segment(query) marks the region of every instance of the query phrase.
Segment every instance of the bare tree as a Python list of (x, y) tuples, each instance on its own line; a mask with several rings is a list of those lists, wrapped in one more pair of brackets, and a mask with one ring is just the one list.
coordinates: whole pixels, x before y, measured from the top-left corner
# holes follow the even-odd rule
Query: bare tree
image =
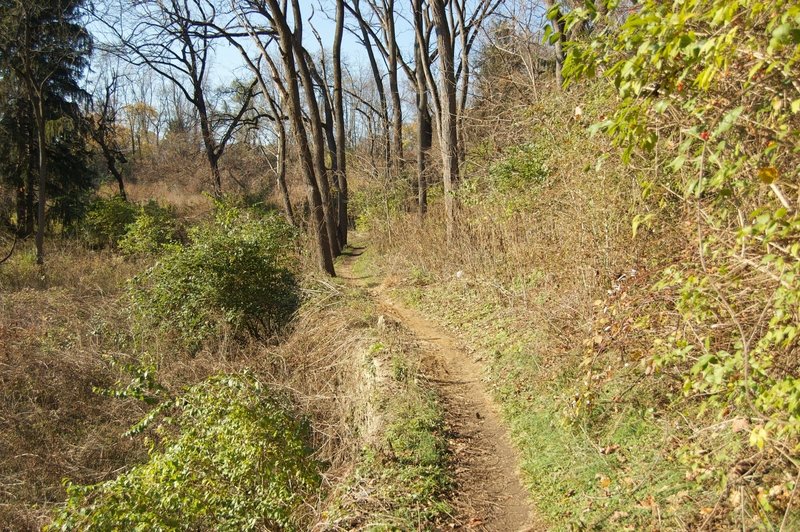
[(563, 46), (566, 39), (564, 31), (563, 15), (560, 5), (554, 0), (546, 0), (546, 5), (548, 9), (548, 17), (552, 26), (553, 44), (555, 52), (555, 71), (556, 83), (559, 88), (563, 86), (563, 81), (562, 70), (565, 57)]
[(336, 146), (335, 161), (338, 175), (335, 176), (338, 182), (338, 233), (341, 247), (347, 245), (348, 235), (348, 204), (349, 196), (347, 175), (345, 120), (342, 67), (342, 56), (341, 52), (344, 27), (344, 19), (345, 15), (344, 0), (336, 0), (335, 33), (333, 51), (333, 94)]
[(113, 37), (113, 41), (106, 44), (107, 49), (133, 66), (146, 67), (174, 84), (197, 112), (205, 155), (210, 169), (214, 194), (221, 195), (222, 183), (219, 162), (227, 145), (250, 107), (256, 83), (245, 86), (244, 96), (230, 113), (216, 113), (210, 104), (207, 89), (210, 56), (215, 36), (212, 32), (212, 24), (218, 14), (214, 5), (210, 0), (147, 0), (132, 2), (121, 0), (120, 15), (115, 17), (107, 12), (96, 18)]
[(345, 2), (346, 7), (356, 20), (358, 25), (358, 33), (352, 32), (361, 42), (367, 54), (379, 103), (379, 114), (382, 123), (384, 136), (384, 144), (385, 170), (388, 178), (392, 172), (392, 146), (388, 100), (383, 82), (383, 75), (378, 63), (373, 44), (374, 42), (381, 49), (380, 41), (361, 9), (360, 0), (351, 0), (350, 4)]
[[(293, 1), (291, 15), (286, 5), (275, 0), (244, 0), (236, 6), (236, 18), (243, 34), (249, 37), (258, 52), (259, 61), (250, 57), (248, 48), (237, 40), (238, 33), (230, 29), (218, 28), (239, 51), (265, 93), (269, 92), (267, 80), (261, 68), (262, 61), (269, 69), (273, 83), (285, 105), (283, 110), (288, 118), (297, 148), (312, 216), (314, 234), (316, 239), (320, 269), (330, 275), (335, 275), (333, 258), (340, 253), (340, 248), (325, 161), (325, 138), (311, 68), (308, 63), (310, 57), (302, 44), (302, 16), (298, 2)], [(274, 42), (277, 46), (280, 63), (280, 68), (268, 49)], [(295, 25), (294, 31), (289, 24), (290, 15)]]
[[(447, 240), (452, 240), (455, 234), (457, 202), (456, 193), (460, 180), (458, 133), (458, 106), (456, 98), (456, 75), (454, 61), (455, 51), (452, 38), (452, 27), (448, 18), (444, 0), (431, 0), (431, 8), (432, 22), (436, 32), (440, 77), (437, 103), (439, 120), (439, 140), (443, 166), (443, 177), (445, 201)], [(428, 75), (431, 81), (433, 76), (428, 65)]]
[(414, 27), (420, 29), (414, 44), (415, 66), (413, 72), (409, 72), (409, 79), (415, 88), (417, 113), (417, 197), (419, 216), (423, 217), (427, 209), (428, 171), (428, 159), (433, 137), (433, 127), (429, 101), (429, 89), (426, 76), (426, 67), (422, 64), (430, 62), (430, 37), (431, 25), (425, 23), (426, 15), (423, 11), (423, 0), (412, 0), (413, 19)]
[(277, 143), (275, 173), (276, 181), (281, 197), (286, 218), (293, 225), (297, 224), (292, 206), (286, 181), (287, 147), (287, 139), (284, 114), (277, 96), (273, 95), (264, 82), (262, 86), (262, 90), (271, 112), (270, 118), (275, 125), (275, 129), (277, 134)]
[[(422, 51), (417, 60), (423, 59), (416, 67), (422, 67), (434, 112), (434, 119), (439, 136), (439, 144), (443, 163), (442, 176), (444, 186), (446, 219), (448, 239), (452, 239), (456, 229), (457, 198), (456, 193), (460, 180), (460, 165), (464, 157), (463, 118), (468, 100), (470, 80), (470, 54), (481, 26), (497, 8), (502, 0), (480, 0), (468, 6), (467, 0), (431, 0), (426, 3), (421, 0), (412, 0), (415, 34), (418, 49)], [(432, 58), (424, 54), (429, 42), (427, 31), (431, 26), (436, 33), (436, 48), (435, 59), (437, 63), (439, 82), (435, 81)], [(458, 65), (455, 61), (458, 53)]]
[(127, 162), (117, 138), (117, 116), (118, 112), (116, 98), (116, 94), (119, 77), (116, 72), (112, 72), (109, 79), (97, 86), (99, 92), (94, 95), (89, 107), (87, 118), (90, 135), (100, 149), (105, 161), (108, 170), (117, 182), (119, 194), (123, 199), (127, 199), (121, 165)]

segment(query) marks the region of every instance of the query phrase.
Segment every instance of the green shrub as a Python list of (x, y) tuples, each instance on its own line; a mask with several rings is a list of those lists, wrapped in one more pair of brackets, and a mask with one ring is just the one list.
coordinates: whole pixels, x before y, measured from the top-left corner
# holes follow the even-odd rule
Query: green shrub
[(142, 329), (178, 330), (184, 343), (194, 348), (225, 324), (238, 331), (243, 328), (257, 336), (270, 336), (279, 332), (299, 305), (298, 286), (289, 268), (289, 249), (295, 238), (294, 229), (276, 214), (260, 217), (235, 209), (226, 208), (218, 210), (214, 221), (190, 229), (188, 246), (170, 248), (157, 264), (132, 280), (130, 288), (135, 319)]
[(128, 225), (125, 233), (118, 242), (119, 249), (124, 253), (130, 255), (149, 255), (158, 253), (166, 246), (178, 240), (178, 229), (173, 208), (163, 207), (151, 200), (141, 208), (134, 222)]
[(218, 375), (190, 388), (182, 397), (168, 405), (174, 412), (168, 425), (162, 426), (163, 444), (150, 452), (149, 460), (112, 480), (92, 486), (67, 485), (69, 497), (65, 506), (57, 515), (50, 529), (145, 530), (221, 530), (294, 529), (299, 527), (296, 509), (306, 495), (313, 491), (319, 483), (318, 465), (310, 456), (308, 424), (294, 415), (287, 400), (263, 387), (257, 380), (247, 375)]
[(478, 173), (473, 177), (465, 181), (460, 194), (465, 205), (477, 205), (485, 203), (503, 205), (505, 210), (509, 213), (517, 212), (524, 209), (534, 197), (536, 190), (546, 182), (549, 172), (546, 162), (547, 156), (544, 149), (534, 144), (527, 143), (506, 149), (502, 158), (491, 165), (487, 174)]
[(125, 200), (119, 196), (114, 196), (110, 198), (97, 198), (89, 205), (83, 225), (83, 234), (88, 244), (93, 247), (115, 246), (127, 231), (129, 225), (135, 221), (139, 210), (138, 206)]
[[(759, 463), (758, 488), (726, 509), (731, 519), (742, 519), (741, 528), (791, 528), (791, 499), (781, 494), (795, 492), (800, 441), (800, 383), (797, 378), (800, 304), (800, 219), (796, 192), (800, 181), (797, 142), (800, 132), (800, 6), (796, 0), (646, 0), (618, 26), (587, 41), (572, 42), (563, 73), (568, 80), (600, 74), (610, 82), (619, 100), (616, 108), (591, 128), (609, 134), (643, 170), (640, 183), (650, 211), (633, 218), (634, 228), (674, 224), (672, 213), (683, 211), (687, 245), (676, 262), (662, 269), (651, 293), (667, 306), (638, 317), (653, 333), (652, 346), (644, 360), (645, 373), (657, 376), (662, 372), (683, 381), (684, 396), (701, 401), (700, 410), (730, 421), (744, 418), (750, 449), (741, 452)], [(566, 32), (598, 15), (590, 10), (572, 10)], [(729, 492), (738, 480), (725, 469), (714, 471), (720, 491)], [(764, 522), (752, 527), (744, 515), (754, 514)]]
[(503, 159), (490, 167), (489, 172), (490, 183), (493, 189), (501, 193), (508, 193), (520, 191), (529, 191), (532, 187), (543, 184), (548, 175), (548, 171), (541, 149), (533, 144), (524, 144), (519, 146), (515, 146), (508, 149)]
[(388, 227), (391, 223), (394, 215), (405, 210), (412, 195), (408, 180), (398, 180), (390, 183), (380, 182), (374, 182), (362, 188), (354, 189), (350, 196), (349, 203), (351, 211), (356, 220), (356, 227), (360, 230), (365, 230)]

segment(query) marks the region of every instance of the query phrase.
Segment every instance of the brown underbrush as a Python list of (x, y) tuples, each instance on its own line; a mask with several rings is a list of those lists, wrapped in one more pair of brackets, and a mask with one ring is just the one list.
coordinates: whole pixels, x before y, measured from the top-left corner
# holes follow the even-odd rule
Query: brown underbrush
[[(476, 116), (461, 189), (459, 233), (447, 242), (440, 189), (432, 189), (430, 209), (423, 222), (398, 203), (392, 208), (364, 210), (361, 221), (373, 250), (372, 262), (394, 280), (398, 293), (461, 335), (487, 367), (487, 376), (502, 406), (523, 459), (522, 468), (538, 510), (556, 527), (723, 529), (792, 523), (791, 463), (779, 448), (759, 452), (748, 443), (752, 421), (738, 410), (710, 410), (702, 395), (684, 392), (682, 368), (654, 367), (653, 345), (684, 327), (676, 307), (680, 295), (673, 291), (654, 289), (666, 268), (698, 263), (694, 210), (675, 200), (655, 205), (642, 197), (642, 186), (664, 163), (644, 156), (624, 165), (620, 150), (603, 137), (589, 135), (586, 126), (601, 119), (614, 105), (600, 88), (590, 85), (514, 107), (498, 103), (482, 116)], [(636, 220), (658, 208), (658, 223), (640, 225)], [(503, 138), (489, 134), (498, 121), (505, 123)]]
[[(148, 334), (144, 345), (132, 324), (126, 292), (127, 281), (154, 260), (125, 258), (113, 252), (90, 250), (76, 241), (52, 239), (48, 245), (46, 266), (36, 267), (33, 247), (26, 241), (0, 271), (0, 484), (3, 490), (0, 508), (0, 528), (37, 529), (48, 522), (65, 497), (64, 480), (84, 486), (110, 480), (147, 459), (149, 447), (160, 440), (159, 432), (149, 429), (138, 435), (124, 434), (153, 408), (125, 391), (146, 369), (154, 379), (144, 392), (160, 400), (180, 396), (183, 391), (213, 375), (247, 370), (266, 386), (287, 393), (311, 423), (314, 457), (322, 464), (323, 490), (306, 502), (305, 519), (321, 528), (334, 526), (329, 510), (336, 506), (335, 520), (362, 519), (365, 501), (340, 507), (350, 491), (346, 486), (332, 494), (333, 487), (349, 479), (369, 448), (381, 449), (384, 425), (402, 423), (402, 415), (392, 409), (378, 383), (392, 381), (390, 360), (406, 361), (407, 356), (390, 336), (375, 329), (377, 314), (373, 302), (361, 292), (313, 275), (301, 281), (304, 303), (280, 341), (269, 342), (223, 330), (194, 352), (186, 351), (165, 335)], [(421, 499), (379, 502), (396, 506), (398, 522), (419, 505), (432, 504), (427, 493)], [(428, 409), (432, 403), (422, 391), (405, 394)]]

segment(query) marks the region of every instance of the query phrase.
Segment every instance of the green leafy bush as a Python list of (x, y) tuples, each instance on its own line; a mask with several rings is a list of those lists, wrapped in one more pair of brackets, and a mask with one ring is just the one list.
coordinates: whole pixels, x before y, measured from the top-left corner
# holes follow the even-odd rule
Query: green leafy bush
[[(751, 421), (749, 443), (759, 451), (769, 452), (795, 465), (800, 448), (800, 387), (797, 380), (798, 320), (800, 316), (800, 218), (797, 192), (800, 185), (797, 139), (800, 134), (800, 7), (794, 0), (646, 0), (617, 28), (609, 28), (590, 41), (573, 43), (564, 70), (567, 77), (601, 74), (612, 82), (621, 104), (596, 126), (625, 147), (628, 159), (640, 154), (651, 168), (642, 182), (644, 196), (650, 199), (649, 225), (662, 213), (683, 209), (689, 244), (680, 264), (665, 269), (654, 289), (679, 317), (667, 335), (654, 339), (648, 370), (676, 372), (683, 381), (685, 395), (703, 398), (702, 406), (722, 417), (740, 416)], [(569, 17), (573, 28), (598, 15), (590, 10), (575, 10)], [(768, 509), (777, 497), (757, 498), (762, 509)]]
[(235, 208), (220, 206), (213, 221), (192, 228), (189, 233), (189, 244), (169, 249), (154, 266), (132, 280), (130, 288), (135, 318), (142, 330), (157, 328), (168, 331), (178, 331), (184, 343), (194, 348), (225, 324), (239, 330), (243, 328), (260, 337), (275, 335), (287, 323), (299, 304), (298, 287), (294, 276), (289, 269), (289, 250), (295, 239), (295, 230), (276, 214), (259, 217)]
[(160, 252), (164, 247), (178, 240), (178, 228), (173, 208), (163, 207), (151, 200), (141, 207), (135, 220), (127, 226), (126, 232), (118, 241), (119, 249), (124, 253), (130, 255), (148, 255)]
[(527, 143), (507, 148), (500, 159), (493, 163), (486, 174), (478, 172), (464, 183), (459, 193), (465, 205), (478, 205), (487, 204), (502, 205), (507, 215), (524, 210), (535, 198), (535, 191), (545, 183), (550, 173), (546, 163), (547, 155), (543, 147)]
[(524, 144), (519, 146), (515, 146), (507, 150), (503, 159), (491, 166), (489, 170), (489, 175), (491, 187), (498, 192), (504, 193), (517, 192), (527, 192), (533, 187), (544, 183), (548, 175), (548, 170), (542, 150), (533, 144)]
[(129, 202), (117, 195), (110, 198), (96, 198), (89, 206), (83, 224), (83, 234), (88, 244), (93, 247), (115, 246), (127, 231), (129, 225), (135, 221), (140, 208), (136, 204)]
[(319, 485), (318, 465), (311, 457), (308, 422), (295, 416), (288, 401), (267, 389), (251, 376), (245, 375), (218, 375), (192, 387), (182, 396), (160, 410), (173, 412), (159, 430), (163, 437), (162, 444), (150, 452), (149, 460), (112, 480), (92, 486), (68, 485), (69, 498), (51, 526), (51, 530), (95, 529), (100, 530), (222, 530), (299, 529), (297, 506)]

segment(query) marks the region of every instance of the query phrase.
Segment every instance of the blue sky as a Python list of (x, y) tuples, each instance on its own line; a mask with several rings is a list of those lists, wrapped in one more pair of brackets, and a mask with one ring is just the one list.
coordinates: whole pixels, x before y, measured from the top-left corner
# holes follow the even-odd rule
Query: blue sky
[[(334, 8), (332, 0), (304, 0), (301, 4), (304, 16), (308, 17), (313, 14), (311, 21), (319, 33), (324, 47), (328, 50), (332, 49), (335, 26), (333, 19), (334, 13)], [(220, 45), (216, 48), (214, 67), (211, 74), (211, 81), (218, 83), (227, 83), (237, 77), (249, 77), (239, 52), (230, 45)], [(345, 30), (343, 38), (342, 52), (346, 63), (355, 67), (359, 65), (368, 65), (368, 59), (365, 51), (359, 40), (350, 32)], [(397, 16), (396, 21), (398, 40), (403, 55), (410, 59), (413, 47), (413, 31), (405, 22), (402, 16)], [(304, 44), (312, 53), (319, 51), (319, 45), (307, 22), (304, 27)], [(401, 13), (407, 9), (406, 2), (399, 0), (397, 8)], [(347, 24), (354, 28), (355, 23), (348, 15)], [(376, 57), (381, 61), (380, 55), (376, 49)]]

